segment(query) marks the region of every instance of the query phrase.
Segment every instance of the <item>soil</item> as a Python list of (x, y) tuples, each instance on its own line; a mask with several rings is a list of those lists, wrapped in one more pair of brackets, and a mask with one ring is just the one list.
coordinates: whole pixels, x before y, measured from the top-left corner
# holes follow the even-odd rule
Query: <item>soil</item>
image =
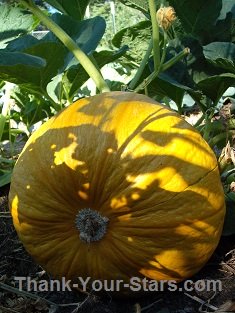
[[(133, 299), (115, 299), (111, 295), (101, 296), (93, 293), (85, 294), (72, 289), (72, 291), (36, 292), (20, 291), (17, 285), (15, 277), (30, 277), (36, 280), (49, 280), (50, 278), (40, 266), (34, 262), (30, 255), (26, 252), (16, 234), (8, 207), (8, 201), (7, 197), (9, 190), (9, 186), (5, 186), (4, 188), (0, 188), (0, 313), (10, 312), (39, 313), (73, 313), (77, 312), (104, 313), (138, 313), (142, 312), (147, 313), (183, 313), (206, 312), (235, 312), (235, 235), (231, 236), (222, 237), (218, 247), (210, 260), (198, 274), (191, 278), (193, 281), (191, 292), (179, 291), (167, 291), (151, 292), (141, 297)], [(222, 290), (203, 290), (199, 292), (196, 287), (205, 285), (208, 280), (220, 280), (222, 285)], [(179, 286), (183, 288), (183, 281)]]

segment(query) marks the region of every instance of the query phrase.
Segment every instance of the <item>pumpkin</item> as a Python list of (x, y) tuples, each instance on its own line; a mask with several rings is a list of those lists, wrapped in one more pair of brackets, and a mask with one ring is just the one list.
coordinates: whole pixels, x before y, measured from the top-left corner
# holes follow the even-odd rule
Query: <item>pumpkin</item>
[(111, 281), (117, 279), (128, 282), (131, 277), (147, 278), (155, 280), (173, 280), (178, 282), (190, 277), (201, 269), (212, 255), (220, 239), (225, 212), (224, 194), (214, 153), (198, 132), (178, 114), (146, 96), (129, 92), (109, 92), (78, 100), (43, 124), (30, 138), (21, 153), (14, 169), (9, 198), (14, 225), (19, 237), (27, 250), (45, 269), (55, 277), (65, 277), (69, 279), (80, 277)]

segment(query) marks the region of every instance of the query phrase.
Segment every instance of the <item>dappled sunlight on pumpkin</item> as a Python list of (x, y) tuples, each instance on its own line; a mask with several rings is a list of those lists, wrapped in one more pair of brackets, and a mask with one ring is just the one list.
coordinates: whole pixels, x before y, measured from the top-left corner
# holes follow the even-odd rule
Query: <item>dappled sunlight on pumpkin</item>
[[(60, 150), (55, 152), (54, 155), (55, 156), (54, 163), (56, 165), (60, 165), (64, 163), (70, 168), (74, 170), (76, 170), (77, 167), (86, 163), (84, 162), (82, 162), (73, 158), (73, 156), (78, 146), (77, 142), (77, 138), (74, 134), (70, 133), (69, 132), (68, 137), (70, 140), (71, 138), (73, 142), (67, 147), (65, 147)], [(53, 146), (56, 147), (55, 143)]]
[[(25, 147), (15, 167), (10, 196), (13, 218), (17, 231), (25, 246), (41, 265), (54, 275), (73, 277), (78, 276), (107, 279), (117, 278), (127, 280), (132, 276), (146, 276), (155, 279), (174, 279), (181, 280), (192, 275), (202, 267), (211, 255), (217, 245), (223, 225), (224, 211), (223, 191), (219, 181), (218, 169), (214, 154), (198, 133), (175, 113), (143, 96), (126, 93), (112, 93), (96, 96), (93, 100), (83, 99), (72, 105), (43, 125), (39, 132), (35, 132)], [(75, 223), (77, 213), (86, 208), (95, 210), (108, 219), (107, 229), (102, 239), (88, 244), (80, 239)], [(30, 223), (30, 228), (25, 228), (25, 222)]]
[(14, 220), (18, 223), (19, 223), (18, 212), (18, 208), (19, 200), (18, 195), (15, 195), (11, 202), (11, 213)]
[(201, 232), (203, 232), (205, 236), (209, 236), (213, 233), (214, 229), (214, 227), (209, 225), (208, 223), (201, 221), (194, 221), (193, 224), (193, 228), (192, 225), (180, 225), (174, 229), (176, 234), (185, 236), (188, 235), (193, 238), (198, 238), (201, 234)]
[(115, 197), (111, 199), (110, 206), (111, 208), (115, 210), (121, 207), (126, 207), (128, 202), (127, 203), (127, 198), (123, 196), (119, 198), (115, 198)]
[(80, 197), (81, 198), (84, 200), (88, 200), (88, 194), (85, 192), (80, 190), (79, 189), (78, 194)]
[(127, 214), (119, 216), (118, 215), (118, 219), (120, 222), (124, 222), (122, 221), (127, 222), (132, 218), (132, 214), (130, 213), (131, 214)]

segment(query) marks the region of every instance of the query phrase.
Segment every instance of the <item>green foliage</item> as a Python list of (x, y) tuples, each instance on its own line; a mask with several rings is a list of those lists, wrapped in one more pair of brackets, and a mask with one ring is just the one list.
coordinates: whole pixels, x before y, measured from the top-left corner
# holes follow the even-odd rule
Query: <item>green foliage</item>
[[(124, 45), (128, 45), (129, 49), (128, 53), (124, 56), (128, 59), (128, 63), (131, 61), (135, 62), (140, 63), (143, 58), (146, 51), (148, 47), (150, 39), (151, 39), (151, 22), (147, 20), (148, 21), (142, 21), (132, 26), (127, 27), (123, 29), (116, 34), (115, 35), (112, 40), (112, 42), (114, 46), (119, 48), (123, 46)], [(139, 44), (141, 41), (141, 45)]]
[(78, 0), (80, 1), (75, 0), (71, 0), (67, 1), (63, 0), (48, 0), (44, 2), (46, 2), (55, 8), (62, 13), (71, 17), (75, 19), (80, 21), (83, 20), (88, 3), (89, 5), (89, 0)]
[[(184, 93), (188, 93), (200, 104), (203, 111), (206, 111), (209, 102), (213, 107), (217, 105), (221, 97), (228, 87), (235, 86), (234, 73), (234, 45), (233, 41), (235, 29), (235, 13), (232, 1), (204, 1), (200, 0), (192, 4), (192, 1), (175, 0), (171, 0), (167, 2), (174, 7), (178, 19), (167, 32), (168, 36), (165, 61), (170, 60), (186, 47), (190, 48), (190, 54), (186, 57), (165, 71), (164, 76), (164, 89), (161, 77), (159, 76), (154, 79), (148, 87), (148, 92), (151, 97), (160, 97), (166, 95), (176, 102), (179, 109), (182, 105), (182, 103)], [(150, 58), (145, 70), (140, 80), (146, 79), (149, 74), (154, 71), (152, 58)], [(143, 1), (128, 1), (128, 5), (135, 7), (137, 2), (143, 12)], [(176, 86), (182, 90), (179, 97), (179, 89), (176, 93)], [(218, 27), (220, 32), (216, 32)], [(164, 49), (162, 45), (160, 49)]]
[(120, 2), (121, 2), (125, 5), (133, 8), (139, 10), (145, 14), (148, 14), (148, 4), (146, 0), (120, 0)]
[(2, 49), (6, 46), (8, 42), (17, 37), (27, 33), (31, 31), (35, 28), (37, 24), (34, 17), (31, 14), (27, 13), (27, 14), (21, 9), (17, 7), (12, 7), (6, 4), (1, 4), (0, 17), (0, 49)]

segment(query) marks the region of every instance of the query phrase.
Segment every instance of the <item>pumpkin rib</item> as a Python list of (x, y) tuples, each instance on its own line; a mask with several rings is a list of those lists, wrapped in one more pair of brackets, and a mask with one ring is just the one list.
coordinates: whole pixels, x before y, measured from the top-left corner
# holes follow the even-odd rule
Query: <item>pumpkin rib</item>
[[(128, 226), (128, 224), (123, 225), (118, 223), (115, 223), (115, 227), (116, 231), (120, 232), (121, 231), (128, 231), (131, 229), (135, 230), (137, 232), (138, 230), (142, 231), (147, 229), (148, 230), (151, 232), (150, 236), (154, 233), (154, 229), (156, 232), (156, 226), (148, 226), (150, 225), (142, 226), (137, 226), (132, 224)], [(208, 215), (203, 219), (205, 220), (209, 219), (214, 216), (221, 215), (221, 212), (219, 211), (213, 214)], [(184, 226), (190, 226), (195, 222), (193, 221), (188, 221), (183, 223)], [(162, 225), (163, 226), (158, 225), (157, 228), (159, 230), (164, 230), (166, 227)], [(170, 225), (166, 228), (170, 229), (174, 229), (176, 226), (174, 225)], [(135, 218), (134, 216), (133, 218)]]
[[(146, 255), (146, 253), (144, 253), (149, 247), (147, 249), (146, 245), (143, 250), (141, 246), (136, 247), (136, 250), (138, 250), (138, 254), (130, 252), (129, 253), (129, 255), (126, 254), (127, 251), (132, 251), (129, 247), (126, 247), (126, 245), (124, 241), (118, 236), (119, 237), (115, 237), (116, 241), (121, 243), (118, 245), (114, 244), (116, 249), (120, 249), (118, 247), (119, 246), (123, 247), (122, 248), (121, 252), (120, 250), (119, 251), (125, 258), (125, 263), (127, 262), (126, 260), (128, 260), (128, 263), (130, 263), (131, 267), (134, 268), (136, 273), (138, 273), (138, 274), (134, 276), (134, 275), (131, 276), (131, 274), (127, 269), (127, 272), (130, 278), (131, 277), (144, 277), (143, 273), (141, 273), (142, 270), (148, 259), (144, 258), (143, 258), (141, 263), (136, 263), (136, 262), (133, 258), (133, 256), (139, 255)], [(170, 279), (176, 279), (176, 278), (177, 275)], [(160, 267), (159, 269), (155, 268), (155, 270), (157, 270), (161, 271)], [(146, 275), (147, 277), (152, 278), (154, 278), (153, 277)], [(160, 247), (159, 250), (161, 249)]]
[[(175, 193), (172, 197), (167, 199), (167, 200), (160, 202), (157, 203), (152, 206), (146, 205), (147, 208), (145, 210), (144, 205), (144, 201), (143, 200), (141, 201), (142, 205), (141, 210), (139, 209), (133, 210), (129, 213), (133, 214), (138, 214), (139, 210), (141, 215), (146, 214), (150, 209), (150, 211), (157, 208), (170, 201), (171, 201), (181, 195), (179, 194), (182, 193), (186, 191), (191, 187), (194, 186), (199, 183), (204, 179), (209, 176), (211, 172), (217, 171), (218, 167), (217, 164), (213, 169), (209, 171), (206, 175), (200, 178), (196, 181), (189, 185), (179, 193)], [(145, 199), (149, 202), (151, 202), (153, 200), (154, 200), (155, 195), (153, 194), (147, 199)], [(115, 217), (122, 216), (123, 214), (123, 212), (116, 212), (114, 213)], [(110, 206), (106, 203), (103, 203), (102, 206), (104, 206), (108, 207)], [(107, 202), (111, 203), (110, 202), (112, 195), (111, 195)], [(131, 190), (132, 187), (130, 185), (129, 189)], [(113, 214), (112, 210), (111, 212), (110, 211), (111, 215)], [(125, 193), (127, 191), (126, 189)], [(136, 207), (135, 204), (134, 207)], [(127, 212), (128, 215), (129, 212)], [(117, 196), (118, 198), (118, 193)]]
[(128, 277), (130, 274), (128, 269), (125, 269), (124, 271), (124, 264), (120, 264), (119, 266), (120, 260), (121, 259), (125, 258), (125, 265), (128, 264), (131, 268), (135, 267), (136, 268), (140, 267), (140, 264), (132, 259), (131, 261), (130, 258), (126, 256), (121, 247), (121, 249), (120, 250), (118, 243), (115, 243), (120, 241), (120, 238), (116, 237), (115, 234), (112, 234), (112, 240), (113, 241), (109, 240), (109, 243), (113, 248), (110, 250), (115, 251), (115, 256), (117, 256), (117, 250), (119, 257), (111, 260), (114, 265), (114, 260), (117, 260), (116, 265), (115, 265), (118, 269), (120, 272), (124, 273), (124, 275)]

